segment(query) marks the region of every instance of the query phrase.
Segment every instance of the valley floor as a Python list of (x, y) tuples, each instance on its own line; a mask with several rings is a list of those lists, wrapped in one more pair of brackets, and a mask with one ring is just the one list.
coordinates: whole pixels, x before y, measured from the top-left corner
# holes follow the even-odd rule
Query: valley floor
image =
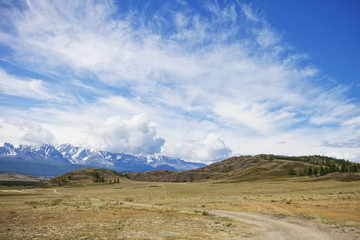
[(281, 239), (360, 239), (360, 193), (359, 182), (322, 181), (317, 182), (305, 177), (278, 181), (273, 180), (249, 182), (225, 183), (210, 181), (194, 183), (148, 183), (123, 180), (118, 184), (101, 184), (83, 187), (71, 187), (23, 189), (5, 188), (0, 189), (0, 239)]

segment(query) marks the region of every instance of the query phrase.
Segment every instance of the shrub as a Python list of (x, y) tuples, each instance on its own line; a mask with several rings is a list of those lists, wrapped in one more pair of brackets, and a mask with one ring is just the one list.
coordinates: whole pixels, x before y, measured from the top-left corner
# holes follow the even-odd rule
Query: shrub
[(210, 214), (206, 211), (202, 211), (202, 213), (200, 213), (204, 216), (209, 216)]

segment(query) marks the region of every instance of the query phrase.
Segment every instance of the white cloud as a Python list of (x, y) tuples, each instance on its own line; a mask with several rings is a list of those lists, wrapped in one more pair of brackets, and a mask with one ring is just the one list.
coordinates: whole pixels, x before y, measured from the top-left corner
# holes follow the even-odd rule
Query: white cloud
[(360, 148), (360, 139), (349, 139), (349, 140), (343, 142), (331, 143), (327, 142), (329, 141), (324, 141), (322, 144), (322, 146), (334, 148)]
[(353, 154), (348, 152), (329, 152), (323, 155), (325, 155), (326, 156), (335, 158), (339, 159), (343, 159), (350, 160), (356, 162), (360, 162), (360, 160), (359, 156)]
[(254, 13), (254, 10), (248, 5), (244, 4), (243, 6), (242, 4), (242, 11), (248, 20), (250, 20), (256, 22), (260, 21), (260, 20), (256, 13)]
[(39, 124), (30, 122), (30, 123), (23, 124), (21, 127), (27, 132), (22, 136), (21, 141), (22, 143), (38, 146), (44, 144), (51, 144), (54, 142), (55, 138), (53, 134), (48, 130), (43, 127), (42, 128)]
[[(12, 26), (11, 31), (0, 32), (0, 42), (13, 50), (12, 60), (18, 66), (52, 77), (52, 82), (43, 79), (21, 78), (0, 71), (0, 97), (21, 96), (42, 100), (41, 104), (20, 106), (16, 109), (0, 105), (0, 110), (11, 119), (25, 119), (37, 123), (55, 135), (57, 141), (88, 145), (106, 150), (136, 153), (159, 153), (182, 157), (187, 160), (208, 161), (227, 157), (232, 151), (237, 153), (256, 154), (261, 152), (290, 154), (326, 153), (321, 143), (325, 141), (336, 142), (359, 138), (359, 110), (356, 104), (346, 98), (346, 87), (324, 85), (321, 71), (307, 63), (306, 54), (295, 52), (287, 48), (280, 34), (273, 29), (253, 7), (234, 2), (222, 7), (214, 2), (207, 4), (203, 11), (210, 11), (206, 18), (188, 8), (181, 10), (169, 5), (147, 17), (145, 12), (135, 10), (127, 13), (119, 12), (114, 15), (117, 6), (110, 1), (93, 2), (89, 1), (27, 1), (22, 11), (10, 7), (4, 10), (2, 25)], [(48, 100), (60, 101), (63, 105), (54, 107), (48, 104)], [(91, 98), (75, 89), (75, 86), (92, 93)], [(46, 139), (46, 134), (40, 134), (39, 138)], [(354, 155), (360, 156), (360, 152), (355, 149)], [(149, 118), (140, 117), (143, 112)], [(213, 133), (222, 132), (221, 137)], [(30, 134), (26, 139), (33, 139)]]
[(279, 42), (279, 35), (278, 37), (274, 31), (273, 31), (268, 27), (269, 28), (264, 28), (256, 32), (257, 36), (257, 40), (260, 45), (264, 47), (268, 47), (274, 45)]
[(0, 67), (0, 92), (3, 94), (21, 97), (37, 99), (48, 100), (59, 100), (60, 98), (51, 90), (49, 85), (43, 81), (38, 79), (24, 79), (8, 74), (2, 69)]
[(217, 161), (225, 159), (229, 157), (232, 152), (230, 148), (227, 147), (222, 139), (221, 139), (219, 134), (212, 133), (211, 132), (199, 147), (198, 145), (198, 149), (196, 153), (196, 157), (201, 160), (206, 161), (213, 160)]
[(114, 152), (123, 152), (135, 154), (152, 154), (159, 153), (161, 148), (165, 141), (164, 139), (156, 137), (156, 124), (148, 121), (144, 115), (135, 115), (129, 120), (124, 119), (119, 116), (115, 116), (108, 118), (103, 122), (91, 129), (89, 134), (93, 136), (95, 145), (101, 149)]
[(165, 143), (162, 149), (162, 153), (169, 156), (176, 156), (185, 159), (190, 159), (197, 162), (203, 162), (210, 163), (213, 161), (217, 161), (225, 159), (231, 156), (232, 151), (225, 143), (220, 134), (216, 133), (210, 133), (203, 139), (200, 138), (196, 139), (189, 139), (185, 140), (180, 144), (169, 143)]
[(355, 125), (360, 125), (360, 116), (356, 116), (358, 117), (354, 117), (348, 120), (343, 123), (345, 125), (352, 125), (357, 126)]
[(0, 137), (0, 142), (7, 142), (15, 144), (27, 144), (37, 146), (44, 144), (51, 144), (55, 142), (55, 138), (53, 134), (46, 128), (35, 122), (23, 120), (15, 119), (6, 119), (0, 118), (0, 128), (2, 133)]

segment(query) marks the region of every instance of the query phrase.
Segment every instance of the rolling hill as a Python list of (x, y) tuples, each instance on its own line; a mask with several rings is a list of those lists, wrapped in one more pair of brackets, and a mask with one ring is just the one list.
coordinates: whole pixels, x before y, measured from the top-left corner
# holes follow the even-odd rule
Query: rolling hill
[(339, 160), (322, 156), (307, 156), (295, 157), (261, 154), (254, 156), (245, 156), (233, 157), (201, 168), (179, 172), (165, 170), (133, 173), (127, 174), (131, 179), (139, 181), (170, 182), (190, 182), (211, 179), (231, 182), (240, 181), (246, 181), (268, 179), (277, 179), (307, 175), (323, 177), (324, 178), (331, 176), (330, 173), (341, 172), (335, 176), (339, 179), (358, 179), (359, 175), (349, 174), (356, 172), (360, 169), (360, 165), (343, 160)]
[(117, 172), (113, 170), (88, 168), (73, 171), (51, 179), (41, 185), (46, 187), (63, 186), (80, 186), (92, 184), (117, 183), (120, 181), (131, 179), (136, 181), (155, 182), (191, 182), (202, 181), (210, 179), (219, 182), (233, 182), (278, 179), (286, 179), (290, 177), (313, 176), (312, 181), (333, 179), (338, 180), (360, 180), (360, 176), (357, 173), (360, 168), (360, 164), (345, 161), (322, 156), (307, 156), (293, 157), (277, 155), (271, 155), (262, 154), (254, 156), (246, 156), (232, 157), (223, 161), (214, 163), (205, 167), (180, 172), (165, 170), (157, 170), (145, 172), (136, 172), (124, 174)]
[(42, 177), (37, 177), (26, 175), (21, 174), (12, 172), (0, 172), (0, 182), (12, 181), (13, 182), (42, 182), (46, 180), (48, 180)]
[(123, 180), (128, 178), (125, 175), (115, 171), (106, 169), (102, 169), (84, 168), (86, 169), (81, 169), (73, 171), (51, 179), (43, 183), (39, 186), (47, 187), (62, 186), (82, 186), (91, 184), (114, 183), (118, 183)]

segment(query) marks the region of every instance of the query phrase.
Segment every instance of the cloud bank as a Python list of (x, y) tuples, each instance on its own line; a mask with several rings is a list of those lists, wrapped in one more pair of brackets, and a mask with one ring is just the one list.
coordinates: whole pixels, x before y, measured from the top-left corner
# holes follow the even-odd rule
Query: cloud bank
[(165, 142), (165, 140), (161, 138), (156, 138), (156, 123), (148, 122), (144, 115), (135, 115), (129, 120), (123, 119), (119, 116), (115, 116), (108, 118), (98, 126), (93, 126), (94, 129), (90, 130), (90, 134), (94, 134), (95, 141), (100, 148), (108, 151), (119, 152), (129, 152), (137, 154), (152, 154), (159, 153), (162, 146)]

